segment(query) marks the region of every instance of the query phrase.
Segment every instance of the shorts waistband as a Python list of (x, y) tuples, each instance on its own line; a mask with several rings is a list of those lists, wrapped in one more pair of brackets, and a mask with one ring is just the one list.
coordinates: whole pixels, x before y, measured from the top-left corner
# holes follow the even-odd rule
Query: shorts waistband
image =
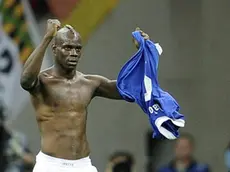
[(92, 166), (91, 159), (88, 157), (90, 156), (76, 160), (70, 160), (59, 158), (53, 157), (43, 153), (43, 152), (40, 151), (37, 155), (36, 158), (36, 162), (39, 163), (41, 162), (45, 164), (50, 164), (66, 167), (79, 167), (88, 166)]

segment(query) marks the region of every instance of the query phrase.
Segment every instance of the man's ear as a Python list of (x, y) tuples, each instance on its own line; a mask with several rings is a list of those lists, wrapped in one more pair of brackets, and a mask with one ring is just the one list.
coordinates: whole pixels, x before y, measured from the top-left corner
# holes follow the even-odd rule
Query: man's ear
[(56, 48), (57, 48), (55, 44), (53, 42), (52, 47), (52, 51), (55, 56), (56, 54)]

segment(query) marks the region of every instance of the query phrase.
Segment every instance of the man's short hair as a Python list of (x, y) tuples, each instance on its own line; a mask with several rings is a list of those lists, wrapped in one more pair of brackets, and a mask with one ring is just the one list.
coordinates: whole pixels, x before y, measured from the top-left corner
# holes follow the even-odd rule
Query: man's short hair
[(112, 161), (119, 157), (124, 157), (128, 160), (126, 162), (130, 164), (131, 165), (135, 164), (134, 163), (134, 159), (132, 154), (128, 152), (122, 151), (118, 151), (114, 153), (110, 156), (109, 161)]

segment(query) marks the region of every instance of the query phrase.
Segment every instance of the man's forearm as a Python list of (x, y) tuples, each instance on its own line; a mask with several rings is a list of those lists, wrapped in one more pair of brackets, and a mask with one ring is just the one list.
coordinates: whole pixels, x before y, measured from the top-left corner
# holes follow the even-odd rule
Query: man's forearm
[(21, 77), (21, 86), (25, 89), (30, 89), (33, 85), (35, 81), (36, 81), (41, 68), (42, 62), (47, 48), (52, 39), (51, 37), (45, 36), (39, 46), (34, 50), (25, 63), (23, 69)]
[(112, 87), (112, 98), (118, 100), (122, 100), (123, 99), (118, 90), (117, 86), (116, 85), (117, 81), (116, 80), (112, 80), (114, 81), (111, 81), (113, 86)]

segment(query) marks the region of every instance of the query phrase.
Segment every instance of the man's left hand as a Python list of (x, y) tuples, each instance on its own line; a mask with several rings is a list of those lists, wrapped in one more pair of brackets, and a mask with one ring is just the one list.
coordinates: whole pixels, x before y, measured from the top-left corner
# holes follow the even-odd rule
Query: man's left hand
[[(144, 39), (147, 40), (149, 40), (149, 35), (144, 32), (138, 27), (134, 30), (136, 31), (139, 31)], [(139, 44), (134, 38), (133, 41), (134, 39), (134, 43), (137, 49), (139, 48)]]
[(149, 39), (149, 35), (141, 30), (138, 26), (136, 29), (137, 32), (138, 30), (141, 34), (143, 38), (144, 37), (145, 40), (148, 40)]

